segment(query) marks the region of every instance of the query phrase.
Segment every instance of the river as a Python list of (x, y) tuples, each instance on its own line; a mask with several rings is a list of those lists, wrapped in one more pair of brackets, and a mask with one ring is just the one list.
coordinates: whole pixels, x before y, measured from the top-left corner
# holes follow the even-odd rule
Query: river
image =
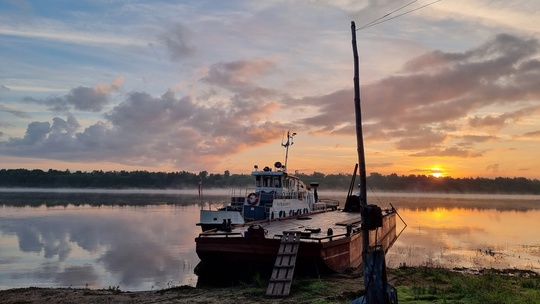
[[(197, 225), (200, 208), (217, 208), (227, 195), (227, 191), (205, 191), (202, 201), (194, 191), (167, 190), (163, 191), (145, 191), (123, 190), (118, 191), (88, 190), (84, 191), (62, 190), (51, 191), (20, 189), (2, 189), (0, 193), (0, 289), (24, 287), (63, 287), (118, 288), (131, 291), (160, 289), (183, 285), (196, 286), (198, 278), (194, 270), (199, 261), (195, 251), (194, 239), (201, 230)], [(540, 240), (537, 235), (540, 230), (540, 196), (534, 196), (417, 194), (383, 194), (369, 195), (369, 203), (377, 203), (384, 207), (395, 206), (407, 226), (386, 256), (388, 267), (428, 265), (455, 268), (479, 269), (484, 268), (518, 268), (540, 272)], [(344, 200), (343, 194), (323, 193), (319, 196)], [(406, 225), (398, 221), (398, 233)]]

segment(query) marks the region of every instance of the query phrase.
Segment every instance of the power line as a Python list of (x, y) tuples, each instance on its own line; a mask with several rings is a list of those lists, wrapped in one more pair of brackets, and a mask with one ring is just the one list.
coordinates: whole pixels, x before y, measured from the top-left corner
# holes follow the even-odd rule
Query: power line
[(366, 24), (365, 24), (357, 29), (358, 30), (368, 27), (378, 21), (385, 18), (398, 11), (418, 1), (419, 0), (415, 0), (411, 2), (389, 13)]
[(424, 5), (419, 7), (405, 12), (390, 18), (384, 19), (385, 18), (398, 11), (418, 1), (416, 0), (415, 0), (387, 14), (368, 23), (362, 26), (355, 30), (357, 31), (388, 21), (399, 17), (413, 12), (434, 4), (441, 1), (443, 0), (437, 0)]

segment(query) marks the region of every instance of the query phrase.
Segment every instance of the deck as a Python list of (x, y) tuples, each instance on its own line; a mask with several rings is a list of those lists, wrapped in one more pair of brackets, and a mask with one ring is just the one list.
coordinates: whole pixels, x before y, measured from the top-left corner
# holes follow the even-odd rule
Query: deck
[[(292, 232), (299, 232), (300, 236), (299, 241), (298, 257), (301, 264), (315, 262), (324, 266), (335, 272), (341, 272), (351, 268), (356, 268), (361, 264), (362, 254), (362, 236), (360, 224), (360, 214), (341, 211), (328, 211), (293, 217), (247, 223), (243, 225), (236, 226), (229, 232), (224, 232), (213, 230), (201, 233), (196, 239), (196, 250), (201, 261), (220, 263), (226, 261), (240, 263), (246, 263), (250, 261), (272, 265), (276, 259), (281, 239), (285, 231)], [(391, 246), (396, 237), (395, 212), (384, 216), (382, 229), (370, 231), (370, 245), (380, 245), (386, 250)]]
[[(347, 234), (347, 225), (350, 224), (354, 230), (360, 227), (360, 214), (344, 212), (339, 211), (328, 211), (315, 213), (304, 216), (294, 217), (286, 217), (281, 219), (267, 220), (248, 223), (236, 226), (228, 236), (232, 237), (236, 236), (240, 237), (245, 235), (244, 232), (253, 224), (259, 225), (266, 230), (266, 238), (274, 239), (280, 239), (284, 231), (299, 231), (304, 232), (301, 237), (301, 242), (308, 242), (319, 241), (323, 242), (338, 238), (343, 237)], [(200, 235), (209, 237), (216, 236), (223, 236), (224, 234), (217, 231), (208, 231)], [(327, 234), (330, 228), (332, 232), (332, 235)]]

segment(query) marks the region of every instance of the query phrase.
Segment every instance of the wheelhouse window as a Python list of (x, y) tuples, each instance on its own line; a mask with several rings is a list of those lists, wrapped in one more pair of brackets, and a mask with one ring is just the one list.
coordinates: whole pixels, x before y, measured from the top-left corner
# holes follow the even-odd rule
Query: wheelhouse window
[(273, 184), (275, 188), (280, 188), (282, 187), (281, 182), (281, 177), (279, 176), (275, 176), (274, 178), (274, 182)]
[(273, 183), (272, 182), (272, 176), (264, 176), (263, 179), (263, 187), (272, 187)]

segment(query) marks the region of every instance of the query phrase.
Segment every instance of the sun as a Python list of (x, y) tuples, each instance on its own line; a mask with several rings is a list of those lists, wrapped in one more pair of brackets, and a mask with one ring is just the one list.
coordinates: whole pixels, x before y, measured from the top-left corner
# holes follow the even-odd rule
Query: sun
[(430, 173), (430, 175), (436, 178), (439, 178), (444, 176), (444, 170), (439, 167), (433, 167), (429, 169)]

